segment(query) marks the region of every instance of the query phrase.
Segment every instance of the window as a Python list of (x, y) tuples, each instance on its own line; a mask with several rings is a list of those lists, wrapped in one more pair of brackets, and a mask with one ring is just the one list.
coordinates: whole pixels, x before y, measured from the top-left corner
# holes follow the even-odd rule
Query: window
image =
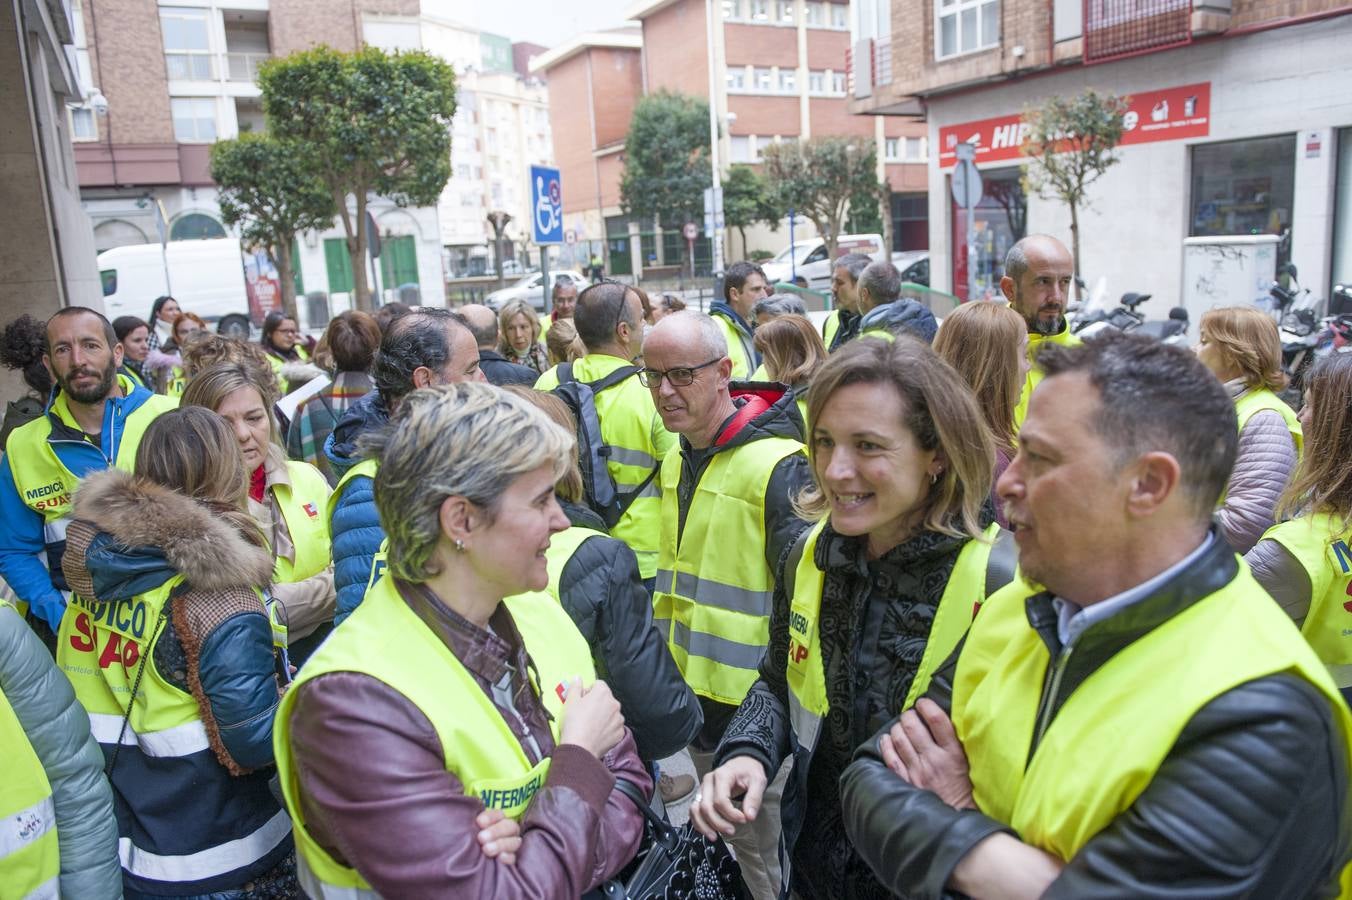
[(846, 76), (844, 72), (831, 72), (831, 93), (844, 96), (846, 88)]
[(70, 128), (72, 141), (93, 141), (98, 139), (97, 123), (93, 111), (86, 108), (74, 108), (69, 110), (70, 116)]
[(364, 18), (362, 25), (363, 39), (366, 44), (391, 52), (421, 49), (420, 26), (416, 20), (403, 21), (396, 19)]
[[(1191, 210), (1189, 234), (1195, 236), (1221, 235), (1280, 234), (1291, 227), (1296, 155), (1296, 135), (1285, 135), (1192, 146), (1191, 151)], [(1289, 251), (1278, 250), (1277, 265), (1287, 261)]]
[(170, 103), (176, 141), (187, 143), (213, 142), (217, 139), (216, 118), (216, 101), (211, 98), (173, 98)]
[(756, 91), (764, 93), (770, 93), (773, 89), (773, 74), (771, 68), (765, 68), (757, 67), (754, 71), (754, 86)]
[(821, 0), (809, 0), (805, 5), (805, 20), (807, 25), (811, 27), (821, 27), (827, 25), (827, 18), (826, 3)]
[(160, 8), (160, 19), (168, 79), (173, 80), (208, 81), (214, 79), (207, 15), (207, 11), (199, 9)]
[(746, 19), (746, 12), (747, 0), (723, 0), (722, 5), (724, 21), (742, 21)]
[[(974, 296), (969, 292), (969, 254), (966, 245), (966, 216), (964, 208), (955, 204), (948, 189), (944, 191), (950, 206), (954, 254), (952, 258), (951, 281), (953, 293), (963, 299), (1000, 298), (999, 280), (1003, 273), (1004, 260), (1010, 247), (1027, 234), (1027, 199), (1021, 184), (1021, 171), (1017, 166), (997, 169), (984, 169), (981, 173), (985, 189), (981, 202), (973, 209), (975, 230), (984, 237), (976, 242), (974, 258), (970, 260), (976, 289)], [(917, 228), (915, 237), (928, 233)], [(903, 243), (907, 248), (919, 245)]]
[(887, 138), (885, 141), (885, 152), (884, 156), (887, 161), (895, 161), (901, 159), (901, 152), (898, 144), (905, 139), (893, 138)]
[(773, 139), (769, 137), (757, 137), (754, 144), (753, 161), (759, 162), (762, 158), (762, 154), (764, 149), (773, 143)]
[(849, 25), (848, 20), (848, 6), (842, 3), (829, 3), (830, 9), (831, 27), (838, 29), (848, 29)]
[(940, 59), (998, 46), (999, 41), (998, 0), (938, 0), (936, 11), (938, 21), (937, 25), (936, 58)]
[[(1345, 285), (1352, 284), (1352, 128), (1343, 128), (1336, 131), (1337, 167), (1334, 207), (1334, 233), (1332, 271), (1332, 283)], [(1336, 306), (1339, 302), (1330, 292), (1331, 302), (1330, 314), (1352, 312), (1344, 307)]]
[(170, 241), (177, 241), (222, 238), (227, 236), (223, 226), (209, 215), (198, 213), (189, 213), (175, 220), (170, 229)]
[(796, 70), (789, 68), (781, 68), (779, 71), (779, 91), (783, 93), (796, 93), (797, 89), (796, 74)]
[(727, 89), (730, 91), (741, 91), (745, 90), (746, 84), (746, 73), (744, 68), (738, 67), (728, 67), (726, 76), (727, 82)]
[(768, 22), (770, 17), (770, 0), (749, 0), (751, 14), (750, 19), (757, 22)]
[(792, 25), (795, 24), (795, 4), (794, 0), (777, 0), (777, 21), (782, 24)]
[(747, 136), (732, 136), (729, 138), (730, 146), (730, 162), (735, 163), (747, 163), (751, 161), (751, 138)]
[(808, 85), (810, 94), (815, 95), (821, 95), (826, 93), (826, 73), (819, 71), (810, 71), (808, 76), (809, 80)]
[(345, 238), (330, 238), (324, 240), (325, 259), (329, 294), (349, 292), (353, 289), (353, 275), (350, 256), (348, 252)]

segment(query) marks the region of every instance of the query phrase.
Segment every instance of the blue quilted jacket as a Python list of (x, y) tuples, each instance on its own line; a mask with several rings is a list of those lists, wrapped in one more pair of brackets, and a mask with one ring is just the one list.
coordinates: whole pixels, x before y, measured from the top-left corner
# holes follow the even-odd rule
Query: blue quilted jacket
[[(336, 624), (341, 623), (361, 602), (369, 579), (374, 558), (385, 536), (375, 504), (372, 478), (359, 476), (347, 482), (335, 496), (330, 526), (336, 595)], [(323, 450), (339, 478), (363, 458), (355, 443), (363, 433), (383, 427), (388, 421), (388, 412), (378, 393), (374, 391), (356, 402), (343, 416), (325, 442)]]

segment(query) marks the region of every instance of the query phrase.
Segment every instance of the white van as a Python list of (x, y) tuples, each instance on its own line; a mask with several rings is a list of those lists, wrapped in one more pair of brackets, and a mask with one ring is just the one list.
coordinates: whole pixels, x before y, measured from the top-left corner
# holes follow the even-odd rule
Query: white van
[(203, 240), (170, 241), (164, 249), (157, 243), (116, 247), (99, 254), (98, 261), (106, 313), (110, 320), (122, 315), (149, 316), (154, 300), (163, 294), (172, 294), (183, 310), (195, 313), (207, 321), (217, 323), (220, 332), (248, 338), (251, 313), (245, 273), (246, 261), (237, 238)]
[[(818, 237), (809, 240), (797, 242), (786, 248), (772, 260), (761, 264), (770, 283), (791, 281), (796, 274), (807, 279), (809, 288), (816, 290), (829, 289), (833, 270), (832, 262), (827, 256), (826, 244), (822, 238)], [(889, 256), (881, 234), (851, 234), (838, 237), (836, 252), (837, 258), (850, 253), (864, 253), (876, 261), (886, 261)]]

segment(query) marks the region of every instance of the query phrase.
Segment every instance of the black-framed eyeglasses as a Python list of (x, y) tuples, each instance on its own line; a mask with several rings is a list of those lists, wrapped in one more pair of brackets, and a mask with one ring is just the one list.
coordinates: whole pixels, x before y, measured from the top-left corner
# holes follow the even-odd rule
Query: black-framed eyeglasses
[(679, 367), (664, 371), (645, 367), (639, 370), (638, 375), (639, 380), (645, 387), (654, 388), (659, 386), (664, 377), (675, 387), (687, 386), (693, 383), (697, 371), (720, 362), (724, 357), (719, 357), (699, 365), (691, 367)]

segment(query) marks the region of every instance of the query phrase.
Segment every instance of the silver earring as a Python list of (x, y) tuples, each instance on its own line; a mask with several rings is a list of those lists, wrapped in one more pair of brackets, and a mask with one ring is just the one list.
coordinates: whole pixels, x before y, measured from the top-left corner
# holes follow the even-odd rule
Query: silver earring
[(939, 477), (939, 473), (931, 473), (930, 478), (931, 485), (936, 484)]
[(465, 546), (462, 540), (457, 539), (453, 542), (456, 550), (463, 553), (465, 550)]

